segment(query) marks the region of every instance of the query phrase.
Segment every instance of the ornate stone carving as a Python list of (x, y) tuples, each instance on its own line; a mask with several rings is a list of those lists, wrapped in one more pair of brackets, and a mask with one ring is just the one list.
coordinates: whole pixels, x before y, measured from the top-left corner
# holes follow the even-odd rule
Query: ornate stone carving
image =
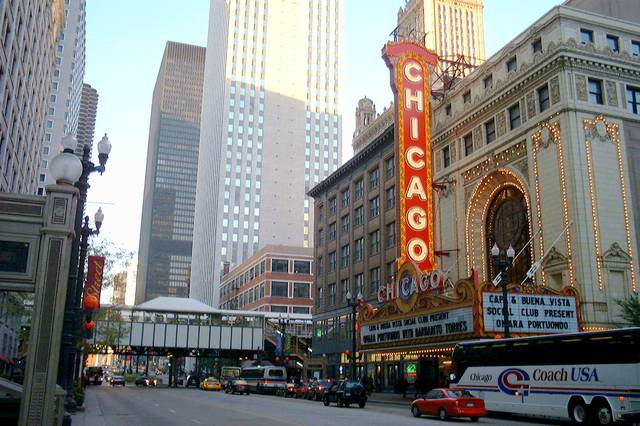
[(567, 257), (563, 254), (557, 250), (555, 246), (553, 246), (545, 258), (543, 262), (543, 266), (546, 267), (553, 266), (561, 264), (565, 264), (567, 261)]
[(622, 248), (617, 242), (613, 242), (609, 249), (603, 254), (603, 258), (605, 261), (610, 260), (616, 260), (624, 262), (630, 262), (631, 258)]
[[(521, 158), (526, 157), (527, 153), (526, 141), (523, 141), (515, 145), (502, 151), (490, 155), (483, 161), (467, 171), (463, 172), (463, 176), (465, 184), (470, 182), (502, 166), (513, 163)], [(529, 176), (527, 172), (525, 176)]]
[(612, 136), (615, 131), (613, 124), (609, 124), (603, 116), (599, 115), (593, 120), (585, 120), (585, 131), (586, 137), (593, 141), (600, 141), (605, 143), (614, 141)]
[(450, 155), (451, 163), (454, 163), (456, 160), (457, 162), (457, 145), (456, 141), (455, 141), (450, 144)]
[(528, 162), (526, 158), (525, 158), (512, 165), (521, 173), (521, 174), (524, 178), (527, 184), (529, 184), (529, 179)]
[(533, 91), (529, 92), (526, 96), (527, 116), (529, 117), (533, 117), (536, 113), (535, 99), (535, 95)]
[(552, 105), (557, 103), (560, 102), (560, 89), (559, 78), (560, 77), (556, 76), (549, 81), (550, 101)]
[(474, 129), (473, 130), (473, 139), (474, 151), (479, 149), (483, 146), (482, 127), (483, 126), (479, 126)]
[(495, 118), (496, 120), (496, 133), (497, 137), (500, 137), (506, 133), (506, 119), (504, 111), (502, 111), (497, 114)]
[(587, 83), (586, 78), (584, 75), (580, 75), (576, 74), (575, 76), (575, 80), (576, 90), (577, 99), (584, 102), (588, 101), (587, 88)]
[(616, 82), (607, 80), (606, 83), (606, 91), (607, 105), (617, 107), (618, 105), (618, 100)]

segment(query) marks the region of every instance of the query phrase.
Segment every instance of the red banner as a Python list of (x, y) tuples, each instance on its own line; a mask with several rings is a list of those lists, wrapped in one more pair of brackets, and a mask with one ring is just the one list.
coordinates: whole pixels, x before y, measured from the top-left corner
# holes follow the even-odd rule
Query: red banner
[(95, 296), (97, 299), (99, 308), (99, 303), (102, 283), (105, 258), (102, 256), (88, 256), (88, 263), (85, 288), (83, 300), (87, 301), (89, 296)]
[(413, 42), (388, 43), (383, 50), (383, 57), (391, 72), (391, 86), (395, 96), (396, 119), (395, 124), (395, 156), (398, 167), (397, 180), (397, 190), (400, 200), (397, 216), (400, 234), (400, 243), (398, 249), (399, 267), (410, 261), (422, 272), (430, 271), (435, 268), (434, 243), (434, 225), (432, 179), (432, 155), (430, 133), (430, 95), (429, 76), (430, 70), (437, 62), (436, 54)]

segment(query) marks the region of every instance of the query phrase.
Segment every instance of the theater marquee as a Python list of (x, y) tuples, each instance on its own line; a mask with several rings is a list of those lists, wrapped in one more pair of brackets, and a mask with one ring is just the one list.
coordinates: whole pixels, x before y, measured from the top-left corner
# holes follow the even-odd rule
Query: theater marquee
[(391, 86), (395, 97), (396, 119), (396, 131), (395, 156), (398, 166), (397, 185), (400, 202), (397, 210), (400, 238), (400, 244), (398, 248), (399, 266), (412, 261), (422, 273), (435, 269), (434, 246), (434, 222), (433, 213), (431, 145), (430, 134), (430, 93), (429, 78), (430, 70), (437, 62), (436, 54), (413, 42), (388, 43), (383, 50), (383, 57), (391, 72)]

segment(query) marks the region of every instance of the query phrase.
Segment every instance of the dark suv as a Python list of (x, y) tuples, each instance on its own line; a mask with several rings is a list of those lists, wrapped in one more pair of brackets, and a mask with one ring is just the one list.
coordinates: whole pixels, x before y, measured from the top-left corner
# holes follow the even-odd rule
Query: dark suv
[(358, 381), (348, 380), (342, 380), (334, 383), (324, 394), (323, 402), (326, 407), (332, 402), (336, 402), (339, 407), (345, 406), (348, 407), (352, 404), (356, 404), (357, 403), (360, 408), (364, 408), (366, 404), (367, 400), (365, 389)]

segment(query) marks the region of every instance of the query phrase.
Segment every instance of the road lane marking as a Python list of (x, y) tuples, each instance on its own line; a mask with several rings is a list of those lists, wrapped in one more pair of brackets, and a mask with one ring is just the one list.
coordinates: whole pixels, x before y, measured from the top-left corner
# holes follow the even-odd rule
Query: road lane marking
[(171, 413), (175, 413), (176, 411), (172, 409), (169, 409), (169, 410)]
[(192, 419), (191, 421), (197, 424), (201, 424), (201, 422), (195, 419)]

